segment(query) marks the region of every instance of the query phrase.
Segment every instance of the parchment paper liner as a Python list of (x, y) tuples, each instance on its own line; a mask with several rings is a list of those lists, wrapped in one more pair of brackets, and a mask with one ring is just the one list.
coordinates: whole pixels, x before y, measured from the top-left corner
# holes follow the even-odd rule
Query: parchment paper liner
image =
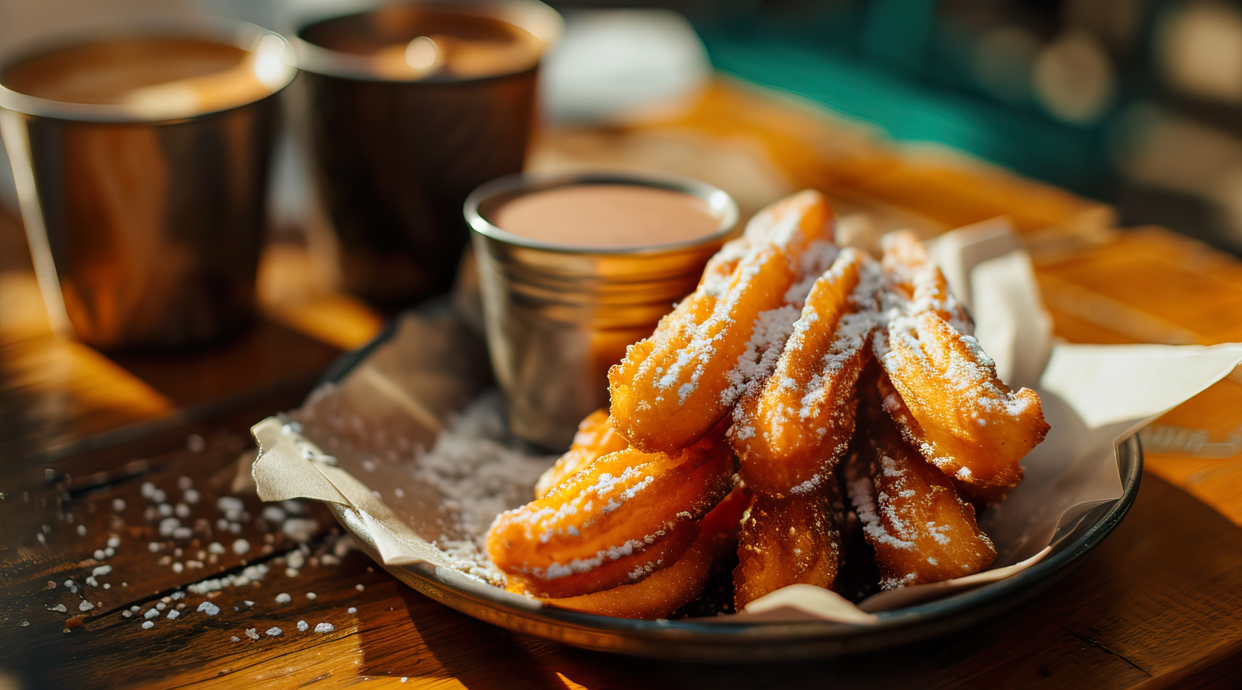
[[(966, 578), (884, 592), (855, 605), (829, 590), (803, 585), (787, 587), (751, 603), (743, 613), (708, 620), (779, 622), (816, 619), (864, 625), (876, 622), (875, 612), (891, 610), (1006, 578), (1037, 563), (1095, 507), (1121, 498), (1122, 488), (1116, 457), (1116, 443), (1229, 374), (1242, 360), (1242, 345), (1230, 344), (1209, 347), (1146, 345), (1112, 346), (1073, 345), (1051, 341), (1051, 320), (1043, 309), (1030, 261), (1007, 222), (997, 219), (938, 237), (930, 249), (955, 291), (971, 310), (977, 323), (976, 335), (1009, 384), (1036, 388), (1052, 431), (1022, 462), (1027, 477), (1001, 505), (988, 509), (980, 524), (997, 545), (998, 557), (991, 569)], [(453, 559), (419, 534), (466, 538), (445, 518), (446, 502), (436, 488), (415, 481), (405, 459), (433, 445), (450, 415), (486, 389), (489, 383), (483, 340), (448, 308), (403, 316), (393, 337), (367, 356), (340, 384), (321, 387), (293, 417), (271, 417), (252, 428), (261, 450), (252, 470), (260, 496), (268, 502), (305, 497), (352, 507), (369, 532), (386, 566), (426, 562), (451, 571)], [(531, 466), (531, 484), (543, 466)]]

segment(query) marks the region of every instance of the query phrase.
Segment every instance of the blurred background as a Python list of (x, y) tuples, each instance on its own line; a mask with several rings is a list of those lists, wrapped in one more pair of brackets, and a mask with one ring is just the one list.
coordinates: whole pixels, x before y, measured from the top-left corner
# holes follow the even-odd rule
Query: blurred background
[[(1238, 254), (1242, 245), (1242, 3), (1219, 0), (711, 0), (550, 1), (569, 18), (570, 32), (544, 78), (548, 117), (555, 126), (598, 122), (639, 89), (683, 93), (705, 78), (706, 62), (723, 74), (791, 94), (899, 141), (941, 144), (1116, 207), (1122, 226), (1159, 224)], [(122, 15), (215, 12), (286, 31), (302, 14), (338, 11), (360, 4), (346, 0), (287, 0), (259, 3), (243, 0), (6, 0), (0, 4), (0, 52), (44, 34), (81, 28)], [(297, 227), (306, 200), (298, 148), (286, 142), (278, 171), (273, 213), (277, 227)], [(686, 49), (685, 26), (677, 15), (646, 12), (627, 28), (624, 15), (599, 12), (621, 7), (673, 11), (686, 18), (703, 44)], [(8, 167), (0, 164), (0, 201), (16, 213)]]

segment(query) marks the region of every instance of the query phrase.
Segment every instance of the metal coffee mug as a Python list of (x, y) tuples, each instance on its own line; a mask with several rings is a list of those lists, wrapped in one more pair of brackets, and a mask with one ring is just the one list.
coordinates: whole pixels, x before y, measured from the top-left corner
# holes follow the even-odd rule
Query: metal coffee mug
[[(489, 354), (497, 380), (505, 396), (510, 427), (519, 436), (546, 448), (562, 450), (569, 446), (579, 421), (592, 411), (608, 405), (607, 369), (621, 360), (628, 345), (649, 336), (661, 318), (671, 310), (674, 303), (695, 290), (707, 260), (718, 251), (738, 223), (737, 205), (727, 193), (708, 184), (683, 178), (614, 173), (595, 173), (565, 176), (512, 175), (481, 186), (466, 201), (465, 216), (473, 232), (474, 255), (478, 266)], [(584, 184), (635, 185), (686, 193), (703, 199), (719, 222), (716, 232), (692, 241), (666, 245), (618, 249), (583, 249), (551, 245), (505, 232), (489, 220), (504, 202), (525, 194), (565, 186)]]
[(487, 180), (522, 171), (533, 126), (538, 63), (516, 72), (469, 78), (439, 75), (421, 80), (404, 81), (387, 76), (364, 56), (330, 50), (306, 39), (329, 22), (360, 28), (382, 24), (398, 34), (417, 21), (417, 8), (430, 6), (438, 11), (492, 17), (522, 28), (550, 47), (559, 38), (564, 22), (554, 10), (534, 0), (495, 2), (464, 0), (460, 2), (419, 2), (391, 3), (362, 14), (320, 20), (304, 25), (295, 39), (306, 97), (305, 118), (320, 205), (334, 236), (344, 288), (374, 302), (398, 307), (450, 290), (468, 235), (460, 214), (465, 195)]
[[(50, 46), (75, 46), (111, 39), (178, 38), (205, 39), (251, 51), (255, 77), (264, 87), (258, 100), (205, 112), (177, 98), (163, 104), (79, 104), (36, 98), (0, 85), (0, 130), (14, 173), (20, 206), (40, 284), (54, 328), (75, 331), (80, 339), (101, 349), (160, 348), (206, 343), (240, 329), (253, 315), (255, 277), (265, 221), (269, 163), (279, 117), (278, 93), (295, 77), (289, 45), (279, 34), (248, 24), (224, 20), (200, 20), (126, 26)], [(46, 52), (47, 44), (18, 58)]]

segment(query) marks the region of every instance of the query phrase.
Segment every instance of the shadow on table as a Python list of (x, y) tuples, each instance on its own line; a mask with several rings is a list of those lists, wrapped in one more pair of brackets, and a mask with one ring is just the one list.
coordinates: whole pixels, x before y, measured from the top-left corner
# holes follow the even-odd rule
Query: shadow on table
[(300, 333), (265, 317), (259, 315), (245, 330), (228, 339), (204, 347), (178, 352), (143, 352), (110, 354), (109, 358), (126, 371), (144, 382), (179, 407), (187, 407), (283, 386), (296, 385), (304, 387), (313, 382), (342, 354), (340, 349)]
[(381, 625), (379, 620), (362, 620), (359, 628), (360, 646), (363, 659), (360, 674), (366, 676), (406, 677), (423, 681), (454, 679), (470, 690), (508, 689), (512, 688), (569, 689), (578, 687), (565, 681), (554, 669), (560, 664), (548, 662), (549, 653), (559, 646), (523, 637), (468, 617), (444, 606), (394, 580), (405, 609), (386, 625)]
[[(17, 462), (37, 456), (49, 460), (71, 453), (79, 442), (114, 433), (149, 422), (185, 423), (220, 415), (267, 399), (290, 405), (301, 399), (342, 352), (337, 348), (304, 335), (268, 318), (259, 317), (245, 331), (226, 341), (188, 351), (103, 354), (77, 341), (42, 335), (0, 344), (0, 461)], [(266, 414), (280, 408), (263, 409)]]

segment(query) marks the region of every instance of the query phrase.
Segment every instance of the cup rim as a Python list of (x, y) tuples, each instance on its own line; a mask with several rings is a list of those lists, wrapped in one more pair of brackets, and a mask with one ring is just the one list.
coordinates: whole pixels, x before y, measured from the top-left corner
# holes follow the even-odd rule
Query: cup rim
[(259, 97), (217, 108), (202, 109), (189, 106), (169, 109), (156, 115), (128, 104), (85, 104), (42, 98), (15, 91), (0, 83), (0, 108), (28, 115), (83, 122), (145, 124), (191, 119), (233, 110), (270, 98), (287, 88), (298, 72), (290, 42), (280, 33), (249, 22), (214, 16), (164, 17), (111, 22), (91, 29), (60, 33), (21, 45), (0, 58), (0, 73), (22, 61), (68, 48), (102, 41), (160, 37), (179, 38), (196, 38), (216, 41), (248, 51), (269, 53), (278, 59), (271, 64), (279, 68), (266, 93)]
[[(557, 254), (627, 256), (664, 254), (707, 246), (722, 241), (736, 230), (740, 218), (736, 201), (725, 191), (708, 183), (692, 178), (658, 172), (647, 172), (598, 170), (572, 173), (518, 173), (500, 177), (481, 185), (467, 197), (463, 210), (466, 221), (473, 233), (505, 244)], [(720, 215), (720, 226), (710, 234), (694, 239), (671, 243), (633, 247), (576, 247), (550, 243), (521, 236), (499, 228), (484, 217), (481, 206), (500, 197), (515, 198), (522, 195), (576, 184), (641, 186), (685, 193), (702, 199)]]
[[(505, 3), (494, 0), (459, 0), (455, 2), (444, 0), (380, 0), (367, 3), (361, 7), (353, 6), (349, 11), (302, 17), (290, 33), (290, 42), (294, 47), (298, 69), (313, 74), (357, 80), (399, 84), (442, 84), (475, 82), (521, 74), (535, 70), (564, 34), (564, 19), (555, 9), (537, 0), (511, 0)], [(545, 43), (545, 48), (534, 64), (512, 71), (469, 77), (438, 75), (415, 79), (401, 79), (376, 72), (369, 58), (320, 46), (302, 37), (302, 32), (311, 27), (327, 21), (368, 13), (385, 7), (418, 5), (450, 7), (454, 12), (496, 17), (526, 30)]]

